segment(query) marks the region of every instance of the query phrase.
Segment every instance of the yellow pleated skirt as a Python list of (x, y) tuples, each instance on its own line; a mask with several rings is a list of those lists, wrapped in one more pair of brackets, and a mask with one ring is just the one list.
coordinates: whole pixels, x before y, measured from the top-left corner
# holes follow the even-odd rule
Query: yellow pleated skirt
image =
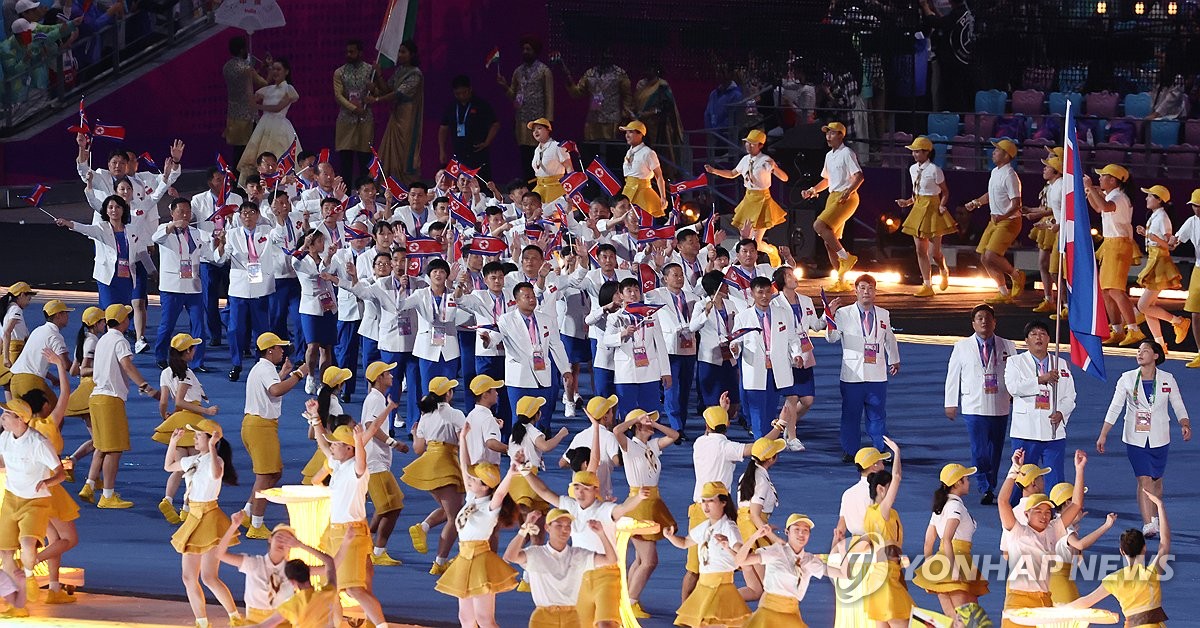
[[(520, 506), (545, 513), (549, 511), (551, 507), (550, 504), (537, 495), (530, 485), (526, 478), (520, 475), (514, 475), (510, 485), (509, 496), (516, 503)], [(535, 467), (531, 470), (534, 475), (538, 475), (539, 469)]]
[[(189, 515), (171, 537), (171, 544), (180, 554), (202, 554), (216, 547), (229, 527), (231, 522), (229, 517), (220, 509), (217, 502), (189, 502)], [(236, 535), (230, 545), (235, 545), (240, 542)]]
[(653, 184), (653, 179), (639, 179), (627, 176), (622, 193), (629, 198), (631, 203), (640, 207), (654, 217), (661, 217), (665, 214), (662, 204), (662, 199), (654, 189)]
[(368, 496), (374, 507), (375, 514), (379, 515), (402, 510), (404, 505), (404, 495), (398, 484), (394, 475), (389, 471), (370, 473), (368, 483)]
[(745, 624), (745, 628), (807, 628), (800, 611), (799, 602), (796, 598), (769, 593), (764, 593), (758, 604), (757, 608)]
[(723, 625), (735, 628), (742, 626), (751, 615), (750, 611), (733, 582), (733, 572), (700, 573), (698, 583), (693, 591), (678, 609), (675, 625), (694, 627), (717, 625)]
[(769, 190), (751, 190), (747, 189), (743, 198), (735, 208), (732, 223), (736, 228), (767, 229), (786, 222), (786, 212), (772, 197)]
[(1160, 246), (1148, 247), (1149, 258), (1146, 265), (1137, 277), (1137, 283), (1146, 289), (1159, 290), (1175, 290), (1182, 287), (1182, 277), (1169, 252), (1164, 250)]
[(971, 556), (972, 543), (959, 540), (952, 540), (952, 549), (954, 557), (953, 563), (941, 552), (926, 558), (913, 575), (913, 583), (931, 594), (955, 592), (963, 592), (977, 596), (985, 595), (989, 591), (987, 581), (982, 579), (979, 572), (973, 564)]
[(1052, 568), (1049, 580), (1049, 585), (1052, 602), (1056, 605), (1071, 603), (1081, 596), (1077, 585), (1071, 576), (1072, 567), (1071, 563), (1061, 563)]
[[(9, 339), (9, 347), (10, 359), (14, 364), (25, 346), (25, 340)], [(5, 366), (2, 360), (0, 360), (0, 386), (7, 387), (9, 386), (12, 378), (12, 374), (9, 367)]]
[(516, 589), (518, 582), (518, 572), (493, 551), (487, 541), (464, 541), (459, 543), (459, 553), (435, 584), (435, 589), (441, 593), (461, 599), (465, 599), (482, 595), (502, 593)]
[(79, 383), (69, 396), (67, 410), (65, 416), (74, 417), (90, 416), (90, 412), (89, 401), (91, 394), (95, 387), (94, 379), (90, 377), (85, 377), (80, 379)]
[(548, 177), (537, 177), (535, 186), (532, 191), (538, 193), (541, 197), (543, 203), (549, 203), (565, 195), (565, 191), (560, 181), (560, 177), (552, 176)]
[[(329, 555), (334, 556), (342, 551), (342, 556), (336, 565), (338, 590), (343, 590), (368, 586), (369, 582), (368, 572), (372, 547), (372, 541), (366, 520), (343, 524), (330, 524), (324, 532), (321, 543), (322, 547)], [(342, 549), (348, 527), (354, 530), (349, 547)]]
[(166, 445), (170, 443), (171, 434), (177, 429), (184, 429), (184, 433), (177, 442), (178, 447), (195, 448), (195, 441), (194, 432), (185, 428), (189, 425), (194, 425), (204, 417), (196, 413), (184, 410), (180, 410), (170, 415), (154, 429), (151, 439), (156, 442)]
[[(757, 529), (752, 520), (749, 506), (738, 507), (737, 524), (738, 528), (743, 540), (749, 538)], [(768, 538), (764, 537), (755, 542), (755, 548), (762, 548), (773, 544)], [(764, 512), (760, 515), (765, 522), (769, 520), (770, 514)]]
[[(658, 487), (647, 487), (650, 491), (650, 496), (639, 503), (627, 516), (639, 521), (652, 521), (658, 523), (661, 531), (652, 535), (643, 535), (638, 538), (656, 541), (664, 538), (661, 529), (669, 527), (673, 528), (677, 526), (676, 522), (665, 503), (661, 498)], [(641, 492), (643, 487), (630, 487), (629, 497)]]
[(71, 496), (61, 484), (50, 487), (50, 517), (56, 520), (66, 522), (74, 521), (79, 518), (80, 509), (78, 505)]
[(453, 486), (460, 492), (464, 491), (463, 481), (460, 474), (457, 445), (442, 442), (432, 441), (427, 443), (426, 451), (403, 469), (401, 481), (415, 489), (428, 491), (445, 486)]
[(868, 618), (875, 621), (889, 621), (897, 619), (910, 619), (913, 601), (907, 589), (902, 566), (898, 560), (889, 560), (884, 563), (875, 563), (871, 565), (872, 574), (868, 576), (873, 582), (877, 572), (884, 578), (880, 586), (868, 595), (865, 600), (865, 606)]
[(901, 228), (905, 234), (920, 238), (927, 239), (957, 232), (957, 223), (949, 212), (944, 213), (940, 211), (940, 197), (935, 195), (917, 196)]

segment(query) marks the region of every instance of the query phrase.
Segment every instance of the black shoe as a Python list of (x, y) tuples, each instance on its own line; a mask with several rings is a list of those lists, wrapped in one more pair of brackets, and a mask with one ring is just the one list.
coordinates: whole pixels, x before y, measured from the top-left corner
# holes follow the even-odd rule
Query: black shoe
[(211, 369), (206, 366), (202, 365), (194, 369), (195, 372), (202, 373), (207, 373), (211, 372)]
[(229, 381), (233, 382), (237, 382), (239, 380), (242, 369), (239, 365), (239, 367), (235, 367), (230, 371), (228, 375)]
[(211, 339), (208, 346), (214, 348), (221, 347), (222, 345), (221, 341), (218, 339), (213, 338), (215, 339)]
[(980, 503), (983, 505), (996, 505), (996, 497), (994, 493), (988, 490), (981, 499)]
[(845, 463), (853, 463), (854, 461), (854, 457), (850, 454), (847, 453), (842, 456), (842, 462)]
[(681, 433), (678, 438), (676, 442), (683, 444), (683, 443), (687, 443), (691, 442), (687, 435)]
[(165, 361), (161, 361), (157, 362), (157, 367), (160, 369), (165, 369), (168, 367), (168, 363)]

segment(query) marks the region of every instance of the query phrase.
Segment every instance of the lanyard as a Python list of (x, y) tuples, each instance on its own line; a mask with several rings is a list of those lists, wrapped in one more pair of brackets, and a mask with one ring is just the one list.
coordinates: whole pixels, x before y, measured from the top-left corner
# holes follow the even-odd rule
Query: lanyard
[(986, 372), (988, 370), (992, 363), (994, 347), (994, 339), (990, 338), (986, 340), (980, 339), (979, 348), (982, 365)]
[(291, 245), (295, 240), (295, 236), (293, 228), (290, 219), (286, 218), (283, 221), (287, 228), (288, 234), (288, 244)]
[(126, 234), (122, 231), (114, 231), (114, 235), (117, 252), (117, 256), (118, 260), (124, 260), (128, 261), (129, 257), (129, 253), (128, 242), (126, 238)]
[(431, 291), (431, 304), (433, 316), (436, 322), (445, 322), (445, 308), (441, 306), (446, 295), (434, 295)]
[(498, 323), (498, 319), (504, 313), (504, 299), (502, 293), (490, 293), (493, 300), (494, 323)]
[[(1140, 381), (1141, 385), (1140, 387), (1145, 395), (1146, 395), (1149, 406), (1153, 406), (1156, 393), (1155, 387), (1156, 379), (1149, 380), (1141, 379)], [(1138, 391), (1139, 387), (1135, 385), (1133, 395), (1135, 405), (1140, 405)]]
[(868, 329), (870, 332), (870, 338), (874, 338), (876, 333), (875, 324), (874, 307), (864, 312), (860, 307), (861, 324), (862, 332), (865, 340), (868, 336)]
[[(401, 282), (393, 276), (392, 279), (394, 291), (396, 292), (396, 306), (398, 310), (404, 297), (404, 295), (407, 291), (406, 286), (402, 286)], [(401, 316), (402, 314), (398, 312), (397, 315)]]
[(177, 230), (176, 229), (177, 243), (178, 241), (181, 257), (184, 253), (183, 238), (180, 237), (180, 231), (182, 231), (186, 237), (188, 244), (187, 252), (190, 254), (196, 250), (196, 246), (190, 234), (190, 228), (186, 228), (181, 230)]
[(760, 310), (756, 307), (758, 317), (762, 330), (762, 334), (766, 351), (769, 356), (771, 349), (771, 318), (769, 309), (767, 310)]
[(530, 337), (531, 345), (535, 349), (540, 348), (540, 338), (536, 318), (536, 314), (532, 314), (528, 317), (523, 317), (526, 323)]
[(681, 257), (681, 259), (689, 268), (691, 272), (693, 279), (701, 274), (701, 265), (699, 262), (698, 257), (695, 261), (690, 262), (685, 259)]
[(461, 104), (456, 104), (456, 118), (457, 124), (464, 127), (469, 116), (471, 107), (469, 101), (465, 109), (463, 109)]
[(686, 311), (686, 299), (684, 294), (681, 290), (680, 292), (672, 296), (673, 301), (678, 313), (680, 321), (688, 322), (689, 317)]
[(244, 229), (246, 235), (247, 243), (248, 258), (250, 263), (257, 263), (260, 258), (253, 240), (254, 232), (248, 229)]
[(729, 328), (728, 313), (724, 307), (722, 307), (717, 309), (717, 313), (718, 313), (723, 325), (725, 333), (728, 333)]

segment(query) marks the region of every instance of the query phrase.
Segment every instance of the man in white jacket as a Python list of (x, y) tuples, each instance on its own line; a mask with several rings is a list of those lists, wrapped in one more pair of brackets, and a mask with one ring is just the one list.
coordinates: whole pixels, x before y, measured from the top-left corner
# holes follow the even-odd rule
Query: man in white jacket
[(664, 306), (656, 317), (662, 325), (662, 334), (666, 344), (673, 384), (664, 397), (664, 406), (670, 426), (680, 433), (684, 432), (688, 415), (689, 398), (695, 378), (697, 355), (697, 337), (689, 326), (694, 307), (694, 297), (687, 291), (685, 274), (681, 265), (671, 262), (664, 266), (662, 274), (666, 285), (648, 292), (645, 297), (647, 303)]
[(744, 405), (749, 415), (752, 434), (757, 438), (763, 436), (776, 416), (780, 400), (780, 390), (790, 388), (793, 383), (793, 368), (802, 365), (802, 356), (799, 338), (795, 332), (794, 317), (789, 308), (774, 299), (772, 281), (765, 277), (755, 277), (751, 282), (750, 291), (753, 301), (750, 307), (740, 312), (735, 318), (734, 335), (743, 334), (730, 342), (730, 349), (739, 360), (742, 386), (745, 394)]
[[(537, 308), (537, 295), (532, 284), (520, 281), (513, 290), (516, 309), (511, 309), (499, 317), (498, 328), (495, 332), (481, 329), (478, 333), (488, 347), (502, 342), (504, 350), (504, 381), (507, 389), (511, 415), (516, 416), (516, 403), (523, 397), (543, 397), (552, 405), (556, 398), (552, 393), (556, 377), (571, 378), (568, 359), (558, 331), (556, 316), (544, 308)], [(538, 426), (546, 433), (550, 433), (550, 417), (553, 411), (551, 406), (542, 413)]]
[(1050, 333), (1048, 324), (1037, 319), (1024, 326), (1028, 351), (1009, 359), (1005, 367), (1005, 384), (1013, 399), (1011, 434), (1013, 450), (1024, 449), (1024, 462), (1050, 468), (1044, 483), (1052, 487), (1063, 481), (1066, 428), (1075, 405), (1076, 395), (1072, 376), (1067, 362), (1049, 352)]
[(642, 300), (640, 282), (633, 277), (620, 281), (620, 291), (625, 305), (622, 310), (609, 315), (603, 340), (605, 346), (614, 348), (614, 379), (622, 417), (635, 409), (658, 411), (660, 404), (659, 392), (663, 388), (670, 390), (672, 384), (671, 370), (661, 324), (655, 322), (657, 314), (644, 316), (630, 309), (631, 305), (640, 304)]

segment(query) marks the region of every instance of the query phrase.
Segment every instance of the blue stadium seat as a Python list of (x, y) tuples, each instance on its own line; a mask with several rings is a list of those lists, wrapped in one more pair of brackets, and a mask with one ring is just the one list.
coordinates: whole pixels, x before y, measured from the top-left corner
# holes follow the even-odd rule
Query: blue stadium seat
[(931, 133), (926, 136), (933, 144), (935, 151), (933, 162), (939, 167), (945, 169), (949, 155), (949, 137), (938, 133)]
[(1180, 125), (1180, 120), (1152, 120), (1150, 123), (1150, 144), (1165, 147), (1173, 146), (1179, 143)]
[(1124, 115), (1130, 117), (1142, 119), (1149, 115), (1152, 110), (1152, 99), (1149, 93), (1144, 92), (1133, 94), (1127, 94), (1124, 99)]
[(958, 113), (941, 112), (928, 114), (927, 128), (928, 134), (934, 134), (943, 136), (943, 139), (955, 136), (959, 134), (959, 127), (960, 117)]
[(1066, 104), (1069, 99), (1072, 104), (1073, 109), (1077, 114), (1082, 114), (1083, 97), (1081, 94), (1073, 92), (1052, 92), (1049, 96), (1049, 110), (1050, 114), (1056, 114), (1061, 116), (1065, 116), (1066, 110)]
[(975, 111), (978, 113), (987, 113), (995, 115), (1002, 115), (1006, 112), (1007, 94), (999, 90), (977, 91), (975, 97)]

